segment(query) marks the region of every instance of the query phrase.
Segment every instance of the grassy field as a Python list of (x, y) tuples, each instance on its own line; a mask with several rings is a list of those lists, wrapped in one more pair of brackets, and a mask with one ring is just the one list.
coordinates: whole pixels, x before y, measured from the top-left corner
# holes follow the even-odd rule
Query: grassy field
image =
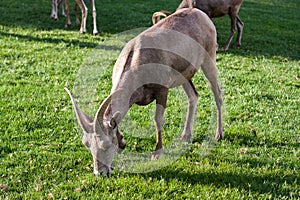
[[(79, 27), (75, 23), (73, 8), (71, 17), (73, 24), (71, 28), (65, 29), (63, 16), (57, 22), (49, 19), (51, 9), (50, 1), (43, 0), (37, 1), (17, 0), (15, 1), (0, 1), (0, 169), (0, 199), (168, 199), (300, 199), (300, 29), (299, 0), (244, 0), (239, 16), (245, 23), (242, 47), (238, 49), (230, 48), (228, 52), (218, 52), (217, 61), (224, 97), (224, 118), (225, 138), (203, 156), (204, 141), (213, 121), (211, 97), (206, 82), (200, 72), (194, 79), (200, 94), (197, 116), (197, 123), (192, 144), (181, 155), (166, 166), (147, 173), (132, 173), (119, 169), (114, 170), (111, 178), (93, 176), (92, 158), (89, 152), (81, 143), (81, 133), (76, 123), (70, 100), (63, 88), (67, 87), (75, 92), (80, 74), (98, 45), (102, 46), (118, 39), (118, 33), (137, 28), (151, 26), (151, 16), (154, 11), (164, 9), (175, 10), (180, 0), (151, 0), (96, 1), (97, 11), (97, 20), (101, 35), (92, 36), (91, 14), (88, 20), (88, 33), (83, 35), (78, 34)], [(97, 105), (110, 93), (112, 68), (117, 57), (115, 53), (103, 47), (98, 59), (103, 62), (104, 69), (97, 86), (97, 95), (90, 101)], [(182, 125), (178, 106), (184, 102), (177, 99), (176, 90), (171, 95), (164, 128), (164, 143), (167, 147), (177, 135)], [(132, 132), (124, 127), (124, 134), (128, 144), (126, 152), (150, 152), (155, 147), (155, 135), (143, 135), (138, 131)], [(129, 114), (131, 119), (146, 129), (152, 125), (152, 116), (153, 105), (145, 108), (134, 107)], [(228, 16), (214, 20), (218, 33), (218, 42), (221, 47), (228, 37), (230, 22)]]

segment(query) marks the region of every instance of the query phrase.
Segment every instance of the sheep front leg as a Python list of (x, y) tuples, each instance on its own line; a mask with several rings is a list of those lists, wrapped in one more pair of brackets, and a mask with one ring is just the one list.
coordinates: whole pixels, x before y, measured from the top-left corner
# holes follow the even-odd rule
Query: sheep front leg
[(91, 0), (93, 15), (93, 34), (95, 35), (99, 34), (98, 33), (96, 22), (96, 17), (97, 13), (96, 15), (96, 9), (94, 0)]
[(188, 98), (188, 110), (185, 124), (183, 132), (180, 138), (181, 140), (188, 141), (191, 139), (192, 135), (192, 130), (194, 119), (194, 117), (196, 110), (198, 99), (198, 94), (191, 80), (189, 82), (184, 84), (183, 87), (184, 90)]
[(155, 160), (159, 158), (163, 153), (162, 136), (162, 129), (164, 121), (164, 112), (165, 108), (162, 105), (156, 104), (155, 122), (156, 132), (156, 145), (155, 152), (153, 152), (151, 159), (151, 160)]
[(99, 166), (98, 161), (96, 157), (93, 157), (93, 159), (94, 163), (93, 161), (94, 173), (95, 175), (99, 175), (100, 174), (99, 171)]
[(58, 20), (58, 13), (57, 8), (58, 10), (58, 4), (57, 0), (52, 0), (51, 3), (52, 6), (51, 15), (50, 17), (56, 20)]
[(164, 114), (166, 106), (168, 90), (166, 88), (156, 94), (158, 95), (156, 98), (156, 110), (155, 117), (154, 122), (155, 120), (156, 134), (156, 145), (155, 152), (152, 154), (151, 159), (151, 160), (155, 160), (159, 158), (163, 153), (162, 136), (162, 129), (164, 122)]

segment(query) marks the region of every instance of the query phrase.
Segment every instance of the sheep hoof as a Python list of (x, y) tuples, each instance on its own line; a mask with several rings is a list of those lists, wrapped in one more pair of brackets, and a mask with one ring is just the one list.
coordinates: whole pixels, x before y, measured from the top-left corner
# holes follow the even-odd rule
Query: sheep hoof
[(216, 140), (219, 141), (223, 139), (224, 137), (224, 129), (222, 128), (221, 130), (217, 129), (215, 137)]
[(237, 43), (235, 43), (234, 46), (234, 48), (240, 48), (241, 46), (241, 44)]
[(192, 137), (192, 134), (190, 133), (185, 132), (181, 134), (180, 139), (181, 140), (185, 142), (190, 142)]
[(162, 148), (160, 149), (159, 149), (152, 153), (151, 158), (151, 160), (157, 160), (162, 156), (164, 152), (163, 148)]
[(71, 24), (67, 24), (66, 23), (65, 28), (70, 28), (71, 26)]

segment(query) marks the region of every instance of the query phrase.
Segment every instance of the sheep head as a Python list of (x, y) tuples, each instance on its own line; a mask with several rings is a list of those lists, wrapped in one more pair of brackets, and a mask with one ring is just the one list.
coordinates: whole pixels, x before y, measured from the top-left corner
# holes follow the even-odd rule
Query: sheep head
[[(67, 88), (65, 88), (71, 99), (76, 116), (77, 120), (83, 131), (82, 143), (89, 149), (93, 157), (94, 161), (94, 174), (97, 175), (102, 173), (106, 176), (110, 176), (112, 161), (115, 153), (119, 148), (120, 143), (117, 136), (118, 132), (118, 125), (121, 120), (121, 114), (118, 112), (115, 113), (110, 120), (104, 119), (104, 114), (112, 99), (112, 95), (111, 95), (105, 99), (99, 108), (95, 116), (94, 120), (90, 118), (87, 114), (80, 110), (70, 92)], [(123, 142), (121, 148), (124, 148), (125, 144), (125, 141), (121, 141)]]

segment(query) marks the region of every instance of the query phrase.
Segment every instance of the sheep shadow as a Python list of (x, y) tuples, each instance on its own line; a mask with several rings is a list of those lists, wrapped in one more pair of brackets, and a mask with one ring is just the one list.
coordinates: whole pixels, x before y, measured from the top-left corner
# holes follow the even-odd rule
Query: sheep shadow
[[(172, 182), (174, 179), (185, 184), (190, 184), (196, 186), (213, 186), (217, 188), (235, 188), (241, 191), (247, 191), (259, 194), (272, 194), (272, 198), (293, 197), (298, 197), (299, 188), (293, 188), (294, 185), (300, 185), (299, 178), (299, 174), (285, 173), (285, 169), (293, 169), (297, 168), (296, 161), (292, 162), (285, 160), (274, 160), (266, 156), (262, 157), (254, 156), (250, 153), (248, 153), (242, 158), (228, 157), (224, 156), (221, 160), (226, 163), (232, 163), (235, 167), (231, 169), (229, 164), (227, 169), (218, 169), (218, 163), (212, 160), (210, 161), (215, 168), (207, 168), (198, 165), (205, 165), (205, 162), (190, 161), (189, 169), (183, 168), (182, 166), (174, 167), (166, 167), (159, 170), (140, 175), (146, 179), (150, 178), (157, 180), (163, 179), (167, 182)], [(242, 146), (251, 147), (260, 146), (262, 141), (260, 137), (253, 135), (237, 135), (230, 137), (230, 133), (226, 139), (229, 141), (235, 140), (234, 143), (241, 148)], [(300, 148), (300, 144), (296, 142), (292, 143), (279, 143), (275, 141), (269, 140), (265, 142), (264, 140), (266, 148), (271, 147), (283, 148), (286, 146), (298, 149)], [(259, 173), (259, 169), (264, 168), (268, 169), (273, 173)], [(274, 173), (273, 167), (276, 167), (276, 173)], [(192, 170), (196, 166), (197, 170)], [(286, 188), (284, 185), (291, 186)]]
[(178, 181), (193, 185), (212, 185), (218, 188), (235, 188), (241, 191), (249, 191), (261, 194), (268, 194), (272, 193), (273, 197), (288, 196), (292, 194), (296, 196), (297, 192), (296, 188), (292, 189), (291, 188), (279, 189), (280, 185), (284, 183), (292, 185), (297, 181), (296, 177), (292, 175), (274, 174), (272, 176), (268, 175), (255, 174), (248, 171), (248, 170), (236, 172), (216, 172), (208, 171), (201, 173), (190, 173), (182, 171), (173, 171), (169, 169), (165, 169), (160, 173), (155, 172), (144, 175), (142, 175), (146, 178), (150, 178), (160, 180), (163, 178), (165, 181), (170, 182), (175, 179), (179, 180)]

